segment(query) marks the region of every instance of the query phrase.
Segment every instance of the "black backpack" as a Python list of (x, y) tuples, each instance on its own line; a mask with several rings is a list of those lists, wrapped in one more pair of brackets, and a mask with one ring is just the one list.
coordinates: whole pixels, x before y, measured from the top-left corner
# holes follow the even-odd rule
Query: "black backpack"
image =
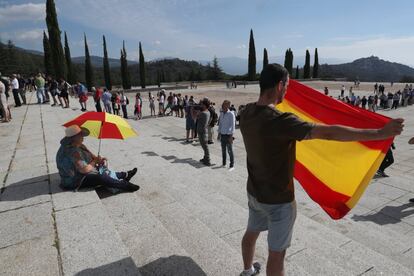
[(211, 107), (209, 108), (210, 116), (210, 127), (214, 127), (217, 124), (218, 120), (218, 116), (213, 107)]

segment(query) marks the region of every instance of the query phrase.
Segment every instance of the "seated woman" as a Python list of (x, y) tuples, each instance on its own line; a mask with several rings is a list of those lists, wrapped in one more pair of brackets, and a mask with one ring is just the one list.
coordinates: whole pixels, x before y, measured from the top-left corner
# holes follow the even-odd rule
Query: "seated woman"
[(65, 137), (61, 140), (61, 144), (56, 157), (57, 167), (62, 181), (61, 186), (66, 189), (76, 189), (90, 187), (95, 187), (102, 186), (119, 190), (132, 192), (137, 191), (140, 187), (129, 182), (132, 177), (137, 173), (137, 167), (127, 172), (119, 172), (113, 173), (104, 166), (106, 159), (92, 154), (83, 143), (84, 137), (89, 135), (88, 130), (75, 125), (68, 127), (65, 131)]

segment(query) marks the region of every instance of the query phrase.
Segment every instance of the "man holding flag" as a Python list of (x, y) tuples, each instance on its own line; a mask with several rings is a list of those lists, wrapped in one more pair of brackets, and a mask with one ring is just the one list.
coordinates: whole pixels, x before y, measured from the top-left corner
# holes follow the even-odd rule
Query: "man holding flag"
[(266, 270), (268, 275), (284, 275), (284, 259), (286, 250), (290, 245), (296, 214), (296, 205), (294, 197), (293, 177), (296, 158), (296, 141), (315, 139), (342, 141), (358, 141), (383, 140), (400, 134), (403, 129), (403, 119), (391, 119), (382, 129), (363, 129), (337, 125), (328, 125), (305, 122), (292, 113), (279, 111), (275, 106), (283, 101), (289, 82), (289, 74), (285, 68), (276, 64), (269, 64), (263, 70), (260, 77), (260, 96), (257, 102), (248, 104), (241, 114), (240, 126), (246, 148), (248, 176), (247, 187), (249, 207), (249, 216), (247, 229), (242, 241), (242, 252), (244, 264), (244, 270), (241, 275), (246, 276), (258, 274), (261, 265), (253, 264), (255, 244), (260, 232), (268, 230), (268, 241), (269, 253)]

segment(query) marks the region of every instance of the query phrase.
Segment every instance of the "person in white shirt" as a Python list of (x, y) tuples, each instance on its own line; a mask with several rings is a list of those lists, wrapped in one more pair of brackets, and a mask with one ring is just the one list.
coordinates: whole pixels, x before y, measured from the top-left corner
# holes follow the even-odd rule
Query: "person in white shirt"
[(235, 116), (233, 112), (229, 110), (230, 105), (230, 101), (225, 100), (222, 105), (222, 111), (219, 117), (218, 135), (221, 142), (222, 154), (222, 164), (224, 168), (226, 165), (226, 159), (227, 155), (226, 151), (228, 152), (230, 159), (230, 166), (229, 170), (232, 171), (234, 168), (234, 157), (232, 145), (234, 140), (235, 122)]
[(13, 74), (12, 77), (11, 88), (12, 86), (12, 91), (15, 103), (15, 107), (20, 107), (22, 105), (19, 96), (19, 83), (17, 78), (15, 74)]
[(10, 122), (11, 118), (6, 95), (6, 88), (3, 82), (0, 79), (0, 110), (2, 114), (2, 122)]

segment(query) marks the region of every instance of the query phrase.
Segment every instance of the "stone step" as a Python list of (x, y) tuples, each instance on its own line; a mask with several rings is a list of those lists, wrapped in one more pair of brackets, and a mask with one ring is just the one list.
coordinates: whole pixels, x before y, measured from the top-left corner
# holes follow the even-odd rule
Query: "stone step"
[[(244, 231), (247, 217), (247, 210), (221, 194), (222, 193), (214, 193), (206, 194), (201, 197), (197, 192), (184, 191), (172, 188), (174, 183), (165, 185), (159, 185), (157, 189), (162, 190), (174, 198), (188, 210), (192, 212), (197, 218), (211, 229), (215, 233), (225, 240), (230, 241), (232, 246), (239, 250), (241, 238), (240, 233), (235, 234), (236, 238), (228, 237), (234, 233)], [(341, 248), (335, 248), (325, 241), (325, 245), (328, 249), (328, 257), (332, 254), (339, 267), (343, 267), (357, 274), (362, 273), (371, 267), (368, 264), (349, 258), (347, 262), (343, 263), (343, 258), (346, 254), (341, 252)], [(266, 262), (267, 252), (267, 244), (257, 251), (256, 255), (262, 262)], [(160, 179), (158, 175), (153, 175), (153, 183), (166, 183), (166, 180)], [(318, 247), (322, 242), (312, 244), (313, 248), (309, 250), (309, 246), (299, 248), (301, 251), (307, 247), (308, 251)], [(305, 240), (303, 236), (299, 243), (301, 246)], [(152, 173), (151, 169), (147, 168), (147, 172)], [(318, 252), (317, 256), (321, 256)], [(181, 180), (175, 179), (179, 182)], [(320, 252), (323, 254), (326, 252)]]
[(410, 243), (408, 239), (406, 244), (401, 243), (394, 237), (392, 237), (372, 228), (355, 222), (346, 218), (338, 221), (334, 221), (325, 215), (315, 215), (310, 218), (326, 226), (335, 231), (339, 232), (348, 237), (383, 255), (412, 269), (414, 269), (413, 254)]
[(62, 191), (57, 185), (56, 180), (52, 184), (53, 190), (52, 195), (52, 199), (56, 206), (55, 218), (63, 272), (66, 275), (140, 275), (137, 268), (128, 251), (121, 239), (103, 205), (93, 190), (89, 191), (72, 192)]
[(168, 204), (151, 209), (152, 213), (161, 221), (164, 226), (190, 255), (195, 267), (197, 266), (208, 275), (234, 275), (239, 273), (242, 267), (242, 261), (239, 253), (227, 244), (206, 226), (195, 216), (183, 207), (177, 202)]
[(127, 193), (115, 195), (101, 199), (110, 217), (114, 223), (118, 232), (129, 251), (133, 260), (138, 265), (141, 275), (187, 275), (195, 266), (191, 267), (190, 258), (189, 254), (183, 249), (179, 243), (165, 228), (162, 224), (151, 212), (145, 205), (138, 192), (137, 194)]

